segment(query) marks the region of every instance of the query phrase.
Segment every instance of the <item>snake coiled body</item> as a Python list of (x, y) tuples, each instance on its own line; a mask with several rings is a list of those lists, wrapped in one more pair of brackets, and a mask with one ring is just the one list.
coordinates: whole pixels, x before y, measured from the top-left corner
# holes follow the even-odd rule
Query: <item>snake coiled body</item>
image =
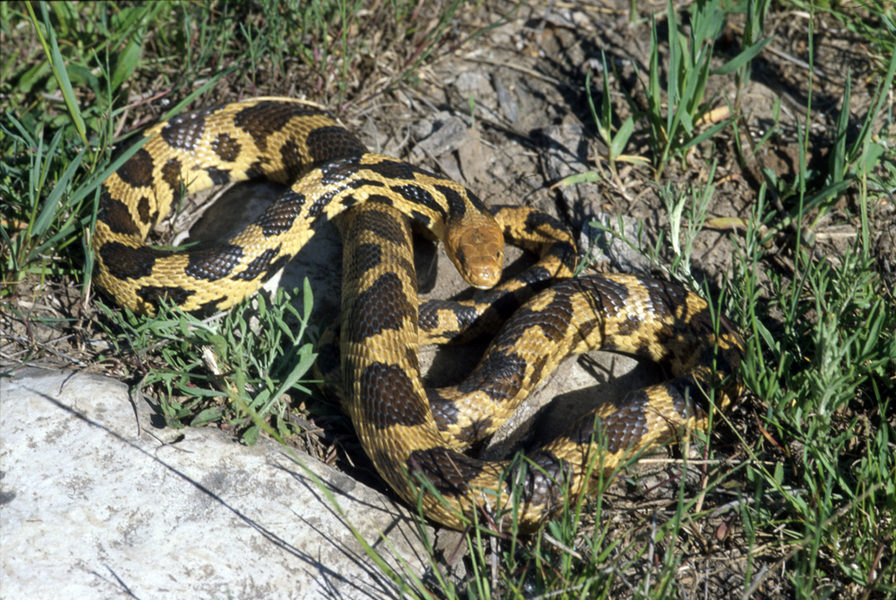
[[(98, 264), (97, 283), (123, 306), (138, 312), (153, 312), (162, 297), (188, 311), (224, 310), (254, 292), (264, 281), (293, 257), (320, 225), (355, 204), (371, 201), (392, 204), (434, 232), (450, 250), (449, 254), (472, 286), (490, 288), (499, 280), (503, 245), (501, 229), (479, 199), (463, 186), (387, 156), (371, 154), (355, 136), (328, 117), (302, 103), (285, 99), (260, 99), (189, 113), (156, 125), (145, 133), (146, 141), (128, 161), (103, 183), (96, 228), (92, 242)], [(150, 229), (170, 212), (183, 196), (215, 185), (260, 177), (291, 186), (252, 224), (216, 248), (195, 252), (171, 252), (150, 248), (144, 241)]]
[[(378, 472), (400, 496), (413, 505), (420, 501), (427, 517), (456, 528), (479, 516), (505, 528), (512, 516), (522, 531), (534, 529), (574, 494), (589, 491), (589, 468), (613, 469), (633, 453), (706, 424), (712, 396), (715, 408), (726, 409), (737, 399), (742, 387), (734, 375), (743, 349), (739, 336), (712, 314), (704, 300), (671, 284), (625, 275), (592, 276), (563, 280), (528, 301), (501, 330), (477, 369), (464, 383), (450, 390), (427, 390), (422, 386), (416, 349), (421, 335), (441, 340), (446, 329), (490, 319), (488, 307), (432, 308), (420, 322), (408, 224), (395, 210), (427, 226), (445, 242), (449, 255), (471, 284), (488, 288), (500, 277), (502, 227), (534, 231), (538, 222), (549, 232), (559, 229), (549, 218), (525, 209), (492, 217), (475, 195), (459, 185), (389, 157), (372, 154), (353, 135), (328, 118), (294, 101), (263, 99), (192, 113), (149, 129), (147, 143), (104, 184), (93, 247), (99, 263), (98, 283), (123, 306), (150, 313), (163, 297), (191, 311), (226, 308), (252, 292), (267, 277), (298, 252), (320, 223), (356, 206), (339, 218), (346, 246), (341, 352), (321, 356), (321, 371), (342, 374), (344, 406)], [(572, 425), (566, 434), (524, 457), (504, 462), (482, 462), (458, 451), (494, 431), (521, 401), (566, 355), (601, 348), (645, 356), (662, 363), (675, 378), (601, 407)], [(291, 186), (254, 224), (218, 248), (196, 253), (166, 253), (143, 245), (148, 230), (168, 213), (181, 192), (260, 175)], [(498, 292), (498, 302), (537, 290), (553, 277), (568, 277), (572, 258), (569, 236), (561, 231), (543, 248), (542, 261), (533, 272)]]

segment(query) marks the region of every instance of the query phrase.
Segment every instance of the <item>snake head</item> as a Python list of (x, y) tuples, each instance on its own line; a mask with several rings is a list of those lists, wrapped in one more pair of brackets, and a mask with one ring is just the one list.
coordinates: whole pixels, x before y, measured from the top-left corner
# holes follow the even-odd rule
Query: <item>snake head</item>
[(445, 242), (447, 254), (466, 281), (472, 286), (479, 289), (488, 289), (494, 287), (500, 280), (503, 268), (503, 250), (504, 242), (501, 227), (494, 221), (483, 221), (475, 224), (450, 229), (445, 238)]

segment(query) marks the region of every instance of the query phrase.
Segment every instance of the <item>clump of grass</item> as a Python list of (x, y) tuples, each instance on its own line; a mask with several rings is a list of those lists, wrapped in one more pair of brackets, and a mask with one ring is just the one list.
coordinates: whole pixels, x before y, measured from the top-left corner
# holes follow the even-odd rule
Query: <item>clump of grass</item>
[[(892, 115), (885, 109), (896, 63), (890, 56), (869, 111), (856, 127), (849, 120), (851, 81), (847, 74), (843, 105), (836, 121), (828, 171), (813, 174), (807, 167), (808, 132), (801, 127), (799, 165), (793, 180), (785, 180), (768, 171), (750, 218), (738, 221), (743, 236), (738, 257), (724, 290), (724, 313), (734, 317), (749, 341), (741, 376), (758, 401), (755, 418), (760, 436), (745, 447), (750, 457), (737, 469), (719, 473), (722, 482), (737, 494), (725, 527), (741, 526), (747, 559), (742, 597), (751, 597), (775, 573), (783, 573), (793, 598), (896, 595), (896, 528), (892, 516), (896, 507), (896, 455), (893, 451), (896, 424), (892, 419), (896, 382), (896, 302), (881, 277), (872, 252), (874, 209), (881, 197), (893, 200)], [(601, 567), (606, 541), (593, 553), (582, 554), (588, 543), (605, 539), (602, 527), (582, 538), (549, 537), (566, 541), (552, 562), (557, 578), (542, 589), (561, 596), (613, 597), (621, 589), (634, 598), (678, 597), (673, 584), (680, 558), (679, 524), (689, 505), (685, 503), (672, 512), (665, 528), (663, 568), (640, 586), (620, 583), (626, 564), (617, 548), (613, 567)], [(657, 183), (668, 214), (674, 264), (667, 269), (689, 280), (692, 288), (701, 289), (688, 275), (692, 238), (702, 225), (714, 190), (711, 175), (708, 184), (682, 187)], [(854, 195), (856, 238), (851, 248), (831, 261), (814, 251), (817, 224), (847, 190)], [(795, 262), (791, 273), (783, 274), (766, 268), (770, 240), (790, 230)], [(558, 524), (550, 524), (535, 542), (504, 542), (505, 573), (520, 573), (520, 558), (557, 531)], [(506, 590), (509, 598), (537, 592), (513, 577), (485, 585), (485, 566), (477, 575), (477, 590)], [(679, 81), (699, 82), (707, 71), (700, 61), (678, 61), (683, 70)], [(605, 135), (610, 129), (605, 110), (594, 118), (607, 145), (624, 138)], [(482, 543), (470, 539), (470, 554), (488, 563)], [(673, 130), (675, 102), (669, 100), (670, 120), (654, 131)], [(684, 144), (666, 146), (670, 157), (693, 140), (684, 134)], [(775, 552), (781, 558), (771, 567), (758, 559)], [(685, 102), (680, 107), (681, 118), (692, 116)], [(695, 48), (698, 37), (681, 46)], [(557, 566), (574, 563), (571, 572)], [(773, 127), (758, 144), (774, 134)], [(643, 548), (654, 548), (654, 537)], [(657, 135), (654, 142), (671, 142)], [(663, 254), (655, 247), (654, 260)]]
[(280, 436), (284, 437), (291, 433), (285, 413), (289, 408), (289, 391), (294, 389), (311, 394), (303, 379), (316, 358), (312, 344), (305, 338), (312, 307), (312, 294), (306, 279), (301, 312), (293, 306), (292, 298), (300, 295), (296, 289), (291, 296), (279, 290), (270, 306), (260, 294), (255, 300), (246, 300), (230, 311), (214, 319), (202, 320), (166, 305), (153, 317), (140, 316), (102, 306), (109, 321), (108, 332), (113, 344), (113, 355), (134, 357), (135, 375), (140, 378), (139, 390), (151, 389), (159, 400), (161, 411), (170, 427), (199, 426), (217, 423), (236, 430), (244, 443), (254, 444), (261, 429), (251, 420), (253, 414), (273, 421)]
[(692, 12), (690, 34), (686, 36), (680, 32), (676, 13), (670, 1), (667, 10), (667, 23), (669, 34), (669, 60), (665, 69), (666, 85), (663, 89), (659, 59), (659, 40), (656, 22), (652, 27), (649, 71), (647, 85), (647, 109), (645, 115), (654, 156), (655, 173), (656, 179), (661, 179), (667, 162), (674, 157), (682, 158), (688, 149), (710, 139), (730, 123), (730, 119), (721, 120), (698, 133), (697, 124), (709, 111), (710, 105), (703, 100), (709, 75), (726, 75), (739, 70), (751, 61), (771, 39), (757, 40), (743, 49), (736, 57), (717, 69), (711, 67), (713, 42), (722, 30), (726, 15), (717, 2), (697, 1)]
[[(3, 62), (2, 93), (21, 109), (5, 111), (0, 122), (0, 153), (6, 158), (0, 165), (0, 192), (6, 200), (0, 204), (0, 237), (9, 247), (0, 266), (0, 295), (11, 296), (26, 276), (79, 276), (89, 282), (92, 264), (89, 242), (101, 182), (139, 147), (135, 145), (113, 162), (111, 155), (117, 119), (128, 111), (129, 85), (146, 57), (138, 42), (149, 23), (171, 19), (191, 23), (204, 32), (209, 25), (189, 20), (176, 4), (164, 2), (122, 7), (101, 3), (82, 5), (40, 2), (2, 5), (3, 23), (10, 23), (3, 35), (18, 42), (23, 61)], [(203, 94), (236, 70), (224, 67), (205, 79), (204, 84), (191, 89), (173, 111)], [(184, 48), (184, 38), (164, 35), (165, 27), (159, 27), (158, 44), (170, 43), (169, 56), (184, 56), (187, 63), (199, 68), (191, 51)], [(209, 49), (225, 35), (218, 29), (199, 50), (200, 60), (214, 60)], [(188, 69), (179, 81), (169, 81), (168, 93), (175, 94), (188, 78), (200, 78), (196, 72)], [(36, 100), (41, 95), (53, 102)]]
[[(805, 164), (808, 133), (801, 129), (799, 168), (793, 181), (782, 181), (768, 173), (749, 223), (733, 281), (731, 311), (750, 335), (742, 377), (764, 406), (762, 437), (753, 451), (757, 457), (745, 471), (747, 488), (754, 497), (753, 509), (741, 511), (745, 526), (754, 533), (778, 527), (789, 579), (797, 597), (827, 597), (852, 585), (886, 594), (896, 593), (896, 568), (892, 560), (881, 562), (881, 557), (896, 554), (896, 528), (891, 517), (896, 506), (896, 454), (892, 452), (893, 423), (888, 420), (896, 390), (892, 375), (896, 370), (896, 304), (880, 278), (871, 251), (873, 198), (867, 184), (872, 172), (881, 172), (883, 157), (894, 152), (879, 143), (875, 132), (896, 67), (893, 59), (852, 145), (848, 146), (850, 86), (848, 74), (842, 110), (837, 121), (829, 172), (814, 179)], [(852, 246), (834, 262), (813, 252), (815, 224), (848, 188), (856, 193), (858, 231)], [(759, 279), (768, 240), (787, 226), (794, 231), (794, 272), (789, 278), (770, 270), (766, 286)], [(791, 211), (784, 214), (768, 207), (767, 194), (786, 199)], [(759, 456), (777, 456), (772, 468)], [(891, 122), (891, 115), (884, 118), (884, 131)], [(758, 573), (755, 586), (766, 576)]]

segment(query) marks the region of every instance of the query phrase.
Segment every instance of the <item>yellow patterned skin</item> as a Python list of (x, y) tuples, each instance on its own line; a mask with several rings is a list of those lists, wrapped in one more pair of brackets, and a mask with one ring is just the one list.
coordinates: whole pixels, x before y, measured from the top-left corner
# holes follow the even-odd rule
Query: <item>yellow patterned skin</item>
[[(328, 117), (303, 104), (285, 99), (259, 99), (186, 114), (148, 129), (144, 146), (103, 184), (97, 224), (92, 244), (98, 264), (97, 284), (123, 306), (140, 313), (152, 313), (162, 297), (188, 311), (224, 310), (249, 295), (301, 249), (320, 224), (353, 205), (370, 201), (391, 203), (425, 226), (446, 243), (449, 255), (472, 286), (490, 288), (500, 279), (504, 251), (500, 227), (477, 197), (460, 185), (387, 156), (370, 154), (355, 136)], [(260, 218), (225, 243), (208, 251), (172, 253), (148, 247), (144, 241), (150, 229), (168, 214), (183, 196), (214, 185), (260, 177), (291, 186)], [(470, 251), (471, 239), (488, 253)]]
[[(420, 501), (425, 515), (450, 527), (462, 528), (474, 518), (505, 530), (514, 518), (520, 531), (529, 532), (554, 515), (571, 495), (590, 492), (589, 468), (610, 472), (633, 454), (706, 427), (709, 410), (728, 410), (742, 392), (735, 374), (743, 349), (741, 338), (721, 319), (718, 333), (706, 301), (672, 284), (629, 275), (592, 275), (561, 281), (527, 301), (503, 327), (472, 374), (461, 385), (441, 390), (423, 389), (416, 352), (421, 336), (416, 313), (416, 280), (406, 220), (387, 207), (366, 205), (343, 214), (338, 220), (345, 244), (342, 317), (338, 351), (322, 357), (323, 377), (341, 379), (343, 408), (351, 417), (362, 443), (381, 476), (412, 506)], [(567, 433), (525, 456), (498, 462), (480, 461), (460, 451), (492, 434), (564, 357), (594, 349), (610, 350), (649, 358), (662, 364), (674, 378), (600, 406), (571, 425)], [(370, 248), (377, 248), (376, 259), (372, 261)]]
[[(450, 527), (461, 528), (474, 516), (506, 529), (515, 503), (520, 530), (531, 531), (548, 518), (572, 495), (590, 492), (589, 465), (611, 471), (633, 453), (705, 426), (708, 411), (729, 409), (743, 390), (736, 374), (743, 348), (741, 338), (721, 319), (714, 319), (704, 300), (671, 284), (622, 274), (570, 278), (576, 253), (571, 235), (551, 217), (526, 208), (487, 209), (473, 193), (458, 184), (387, 156), (370, 154), (360, 141), (330, 118), (300, 102), (277, 98), (252, 100), (187, 114), (148, 129), (146, 143), (103, 185), (93, 249), (98, 263), (97, 283), (123, 307), (152, 314), (163, 298), (193, 312), (226, 309), (247, 296), (300, 250), (321, 223), (336, 218), (346, 244), (340, 349), (323, 351), (318, 366), (325, 377), (340, 380), (342, 402), (376, 468), (391, 487), (412, 506), (420, 499), (425, 515)], [(525, 457), (503, 462), (482, 462), (459, 451), (491, 434), (564, 356), (596, 348), (633, 354), (659, 361), (674, 378), (600, 407), (571, 426), (568, 432)], [(262, 176), (290, 187), (260, 218), (224, 244), (199, 252), (165, 252), (144, 245), (147, 233), (182, 197), (212, 185)], [(445, 242), (448, 255), (471, 285), (489, 289), (501, 279), (503, 233), (540, 255), (537, 266), (466, 304), (424, 303), (419, 310), (407, 217), (424, 225)], [(421, 382), (417, 354), (419, 340), (441, 342), (476, 335), (509, 317), (478, 367), (465, 382), (451, 389), (425, 390)]]

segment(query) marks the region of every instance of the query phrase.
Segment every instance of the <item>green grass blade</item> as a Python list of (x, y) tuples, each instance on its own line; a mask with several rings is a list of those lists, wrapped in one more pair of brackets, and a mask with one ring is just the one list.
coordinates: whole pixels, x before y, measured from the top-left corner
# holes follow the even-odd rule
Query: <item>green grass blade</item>
[(32, 235), (39, 236), (43, 236), (47, 231), (52, 223), (62, 196), (67, 190), (68, 184), (79, 167), (87, 151), (82, 150), (69, 165), (63, 174), (57, 182), (53, 190), (47, 198), (41, 211), (32, 228)]
[(765, 46), (773, 40), (776, 36), (770, 36), (745, 49), (733, 59), (720, 67), (709, 72), (712, 75), (728, 75), (739, 69), (745, 65), (758, 55)]
[(622, 124), (619, 128), (610, 145), (610, 157), (615, 158), (621, 155), (627, 143), (634, 131), (634, 120), (632, 116), (629, 116)]
[(727, 119), (715, 124), (700, 134), (696, 136), (681, 146), (681, 149), (684, 150), (697, 145), (709, 139), (728, 125), (734, 120), (732, 119)]
[(76, 129), (85, 147), (88, 143), (85, 124), (78, 105), (68, 74), (64, 59), (61, 54), (53, 28), (48, 15), (46, 2), (40, 2), (40, 6), (49, 41), (42, 34), (32, 5), (29, 1), (26, 6), (33, 24), (36, 30), (41, 44), (50, 60), (54, 76), (58, 83), (65, 102)]
[(851, 86), (851, 76), (849, 70), (847, 70), (842, 106), (837, 120), (836, 131), (836, 138), (830, 158), (830, 162), (831, 174), (833, 183), (837, 183), (843, 180), (847, 161), (846, 141), (849, 125), (849, 117)]
[(111, 86), (113, 90), (117, 90), (123, 82), (129, 79), (136, 69), (138, 62), (142, 56), (143, 46), (142, 37), (138, 33), (131, 40), (117, 58), (112, 76)]

